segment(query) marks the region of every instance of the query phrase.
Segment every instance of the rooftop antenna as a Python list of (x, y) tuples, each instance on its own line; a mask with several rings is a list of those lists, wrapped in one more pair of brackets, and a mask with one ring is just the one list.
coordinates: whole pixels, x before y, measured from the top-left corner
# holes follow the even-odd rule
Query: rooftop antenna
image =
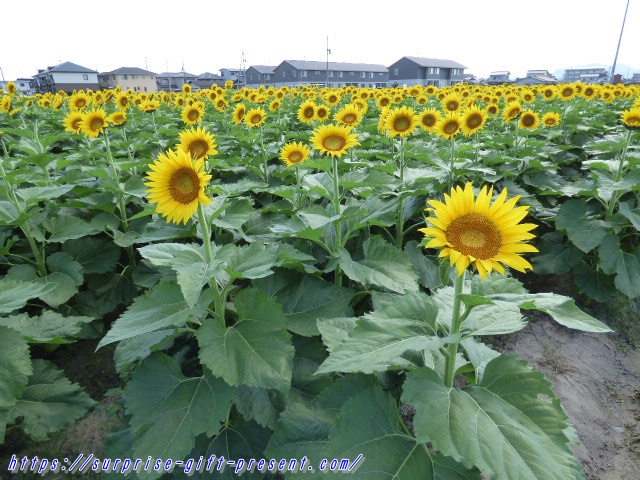
[(629, 5), (629, 0), (627, 0), (627, 2), (624, 15), (622, 24), (618, 43), (610, 76), (610, 83), (613, 83), (613, 81), (615, 73), (615, 69), (617, 61), (620, 46), (627, 15), (627, 13)]
[(329, 55), (331, 54), (331, 50), (329, 47), (329, 43), (328, 36), (327, 34), (326, 41), (326, 87), (329, 87)]
[(241, 54), (240, 67), (237, 76), (236, 75), (239, 89), (240, 88), (245, 86), (245, 79), (246, 63), (246, 59), (244, 53), (242, 49)]

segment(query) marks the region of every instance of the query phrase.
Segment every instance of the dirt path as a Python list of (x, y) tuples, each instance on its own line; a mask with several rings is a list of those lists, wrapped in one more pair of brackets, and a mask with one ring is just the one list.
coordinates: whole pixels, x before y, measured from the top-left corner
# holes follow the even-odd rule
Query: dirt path
[(585, 473), (590, 480), (640, 480), (640, 351), (621, 346), (611, 335), (582, 333), (567, 329), (546, 318), (542, 318), (533, 322), (520, 332), (508, 337), (504, 353), (513, 353), (535, 364), (553, 383), (555, 392), (560, 398), (578, 434), (581, 444), (574, 447), (576, 454), (584, 466)]

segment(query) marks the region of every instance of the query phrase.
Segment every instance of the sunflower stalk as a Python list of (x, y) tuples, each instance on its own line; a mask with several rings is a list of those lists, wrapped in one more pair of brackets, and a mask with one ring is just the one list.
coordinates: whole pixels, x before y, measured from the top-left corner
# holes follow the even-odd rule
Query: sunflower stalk
[[(460, 296), (462, 293), (466, 274), (465, 270), (462, 275), (457, 275), (454, 286), (454, 296), (452, 310), (451, 326), (449, 332), (449, 336), (456, 336), (460, 331), (461, 325), (463, 321), (463, 317), (461, 314), (461, 301)], [(445, 357), (445, 375), (444, 380), (447, 387), (453, 387), (455, 375), (455, 366), (458, 349), (459, 341), (457, 340), (449, 343)]]
[[(337, 156), (332, 156), (332, 162), (333, 192), (334, 215), (340, 217), (341, 213), (341, 200), (338, 170), (338, 160)], [(334, 255), (337, 253), (338, 249), (342, 247), (342, 223), (339, 217), (334, 224), (336, 231), (336, 242), (334, 248)], [(342, 284), (342, 273), (339, 264), (336, 267), (335, 282), (338, 286)]]
[(269, 184), (269, 176), (267, 158), (264, 143), (263, 130), (261, 125), (259, 128), (259, 134), (261, 151), (263, 171), (264, 173), (264, 179), (265, 183)]
[[(213, 253), (211, 245), (211, 230), (210, 225), (205, 215), (201, 204), (199, 204), (197, 209), (198, 221), (202, 234), (202, 239), (205, 250), (206, 260), (209, 265), (213, 260)], [(216, 278), (214, 277), (209, 281), (209, 285), (214, 289), (215, 295), (215, 315), (218, 321), (223, 328), (226, 328), (225, 313), (225, 308), (226, 292), (221, 292)]]
[(405, 158), (404, 137), (401, 137), (398, 156), (399, 160), (400, 185), (398, 195), (399, 193), (399, 202), (397, 215), (396, 236), (396, 243), (398, 248), (402, 249), (404, 233), (404, 228), (405, 204), (403, 195), (405, 184)]
[[(28, 221), (22, 224), (20, 228), (27, 239), (35, 259), (35, 264), (37, 265), (40, 276), (44, 278), (48, 274), (46, 266), (44, 251), (39, 248)], [(25, 212), (23, 210), (12, 185), (7, 177), (2, 161), (0, 164), (0, 175), (5, 183), (7, 192), (10, 200), (16, 209), (19, 217)], [(6, 146), (2, 140), (2, 142), (4, 153), (4, 157), (8, 158)]]
[[(630, 128), (622, 151), (620, 155), (618, 167), (614, 177), (614, 182), (617, 183), (621, 181), (623, 176), (624, 170), (624, 166), (627, 156), (628, 147), (630, 142), (632, 132)], [(604, 219), (609, 219), (613, 214), (618, 201), (625, 192), (616, 189), (613, 193), (608, 205), (606, 214)]]
[(454, 169), (455, 159), (455, 136), (452, 136), (451, 139), (450, 160), (450, 179), (449, 184), (450, 188), (453, 188), (454, 183), (455, 179)]

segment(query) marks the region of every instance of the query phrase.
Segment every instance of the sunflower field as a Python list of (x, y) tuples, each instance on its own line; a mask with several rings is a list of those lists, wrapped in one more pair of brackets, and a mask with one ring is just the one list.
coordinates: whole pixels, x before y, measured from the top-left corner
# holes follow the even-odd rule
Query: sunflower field
[[(587, 332), (612, 332), (608, 326), (578, 308), (573, 298), (526, 288), (528, 277), (568, 275), (575, 293), (602, 303), (621, 293), (630, 299), (640, 296), (640, 86), (567, 84), (524, 87), (460, 85), (448, 87), (413, 86), (382, 89), (301, 87), (222, 88), (164, 93), (111, 90), (21, 96), (11, 83), (0, 95), (0, 445), (21, 435), (38, 441), (78, 420), (100, 403), (49, 359), (52, 351), (69, 352), (85, 342), (110, 351), (121, 385), (110, 393), (120, 420), (102, 457), (143, 460), (125, 478), (237, 478), (331, 478), (347, 470), (362, 479), (584, 479), (582, 467), (571, 452), (576, 433), (545, 375), (517, 357), (500, 353), (482, 338), (518, 332), (527, 324), (526, 310), (540, 310), (565, 327)], [(92, 478), (121, 478), (120, 470), (110, 474), (99, 459), (75, 467)], [(173, 468), (148, 468), (148, 459), (173, 460)], [(208, 465), (212, 455), (234, 463)]]

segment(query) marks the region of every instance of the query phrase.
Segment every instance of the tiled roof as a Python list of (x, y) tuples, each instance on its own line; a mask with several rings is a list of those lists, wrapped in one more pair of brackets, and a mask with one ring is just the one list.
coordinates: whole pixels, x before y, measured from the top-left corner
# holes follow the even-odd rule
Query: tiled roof
[[(339, 62), (329, 62), (328, 66), (329, 70), (336, 71), (380, 72), (385, 73), (389, 70), (386, 66), (377, 64), (353, 63)], [(284, 62), (288, 63), (296, 68), (300, 70), (320, 70), (322, 71), (327, 70), (327, 61), (317, 61), (294, 60), (285, 60)]]
[(136, 67), (121, 67), (109, 72), (102, 72), (101, 75), (114, 74), (144, 74), (142, 75), (149, 74), (153, 75), (156, 73)]
[(195, 77), (199, 80), (219, 80), (223, 78), (219, 75), (213, 74), (209, 72), (205, 72)]
[(157, 74), (157, 77), (182, 78), (196, 78), (196, 75), (185, 72), (165, 72)]
[(54, 66), (47, 67), (47, 71), (52, 72), (77, 73), (97, 73), (97, 70), (92, 70), (70, 62), (64, 62)]
[[(256, 70), (260, 73), (267, 74), (272, 74), (277, 66), (259, 65), (253, 65), (249, 68), (253, 68)], [(326, 68), (326, 63), (325, 66)]]

